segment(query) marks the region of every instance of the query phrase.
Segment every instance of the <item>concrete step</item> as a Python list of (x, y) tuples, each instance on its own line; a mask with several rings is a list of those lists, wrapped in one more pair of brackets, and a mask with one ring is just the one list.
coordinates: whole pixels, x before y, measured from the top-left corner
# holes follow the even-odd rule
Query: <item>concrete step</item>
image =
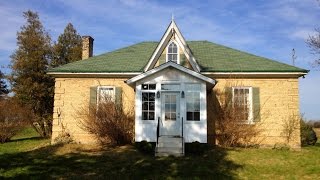
[(169, 152), (171, 153), (165, 152), (159, 152), (154, 155), (157, 157), (164, 157), (172, 155), (170, 156), (180, 157), (185, 155), (182, 153), (173, 153)]
[(182, 153), (182, 149), (183, 151), (182, 147), (156, 147), (156, 152), (167, 152), (178, 153)]
[(160, 136), (158, 140), (160, 142), (181, 142), (182, 144), (182, 138), (180, 137), (176, 137), (164, 136)]
[(159, 136), (157, 147), (156, 145), (155, 154), (157, 156), (167, 156), (171, 155), (176, 156), (182, 156), (184, 155), (183, 144), (183, 138), (179, 137), (167, 136), (161, 136), (160, 138)]
[(157, 147), (182, 147), (182, 142), (163, 142), (159, 141)]

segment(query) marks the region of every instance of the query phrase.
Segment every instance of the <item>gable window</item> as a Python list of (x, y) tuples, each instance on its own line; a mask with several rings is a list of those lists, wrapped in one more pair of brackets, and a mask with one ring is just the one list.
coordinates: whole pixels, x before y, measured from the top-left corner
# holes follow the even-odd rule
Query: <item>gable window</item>
[(187, 121), (200, 121), (200, 92), (201, 88), (200, 84), (186, 84), (186, 113)]
[(246, 123), (252, 123), (252, 118), (253, 114), (252, 109), (252, 87), (232, 87), (232, 101), (234, 110), (239, 119), (240, 120), (245, 122)]
[(178, 47), (175, 42), (171, 42), (171, 44), (170, 42), (167, 48), (167, 62), (171, 61), (179, 64), (179, 60)]
[(143, 84), (141, 85), (142, 93), (142, 120), (155, 120), (155, 96), (156, 84)]
[(97, 100), (98, 104), (104, 102), (115, 102), (115, 87), (111, 86), (99, 86), (98, 89), (98, 98)]

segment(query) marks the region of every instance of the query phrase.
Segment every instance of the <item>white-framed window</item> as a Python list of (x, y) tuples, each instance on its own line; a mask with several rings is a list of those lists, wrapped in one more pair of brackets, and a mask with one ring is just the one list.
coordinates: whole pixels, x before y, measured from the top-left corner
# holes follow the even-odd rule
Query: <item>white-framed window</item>
[(142, 100), (141, 98), (142, 106), (142, 120), (155, 120), (155, 108), (156, 90), (156, 84), (143, 84), (141, 85), (142, 95), (141, 93)]
[(186, 108), (186, 120), (189, 121), (200, 121), (200, 99), (201, 85), (199, 84), (186, 84), (185, 86), (186, 92), (185, 90)]
[(167, 57), (166, 61), (168, 62), (171, 61), (176, 63), (179, 64), (179, 52), (177, 44), (173, 41), (171, 41), (167, 47)]
[(252, 87), (232, 87), (232, 101), (233, 107), (239, 118), (246, 123), (250, 123), (249, 124), (253, 123), (253, 97)]
[(98, 86), (97, 91), (97, 102), (98, 104), (104, 102), (115, 102), (115, 87), (113, 86)]

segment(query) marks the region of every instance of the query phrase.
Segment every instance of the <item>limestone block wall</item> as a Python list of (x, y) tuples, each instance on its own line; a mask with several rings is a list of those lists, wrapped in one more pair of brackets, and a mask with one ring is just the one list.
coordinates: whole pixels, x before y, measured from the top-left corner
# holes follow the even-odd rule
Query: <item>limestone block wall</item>
[[(216, 91), (224, 91), (225, 87), (238, 86), (249, 86), (259, 88), (260, 108), (260, 118), (259, 127), (262, 128), (262, 133), (258, 138), (262, 146), (272, 147), (277, 143), (286, 143), (286, 138), (283, 132), (285, 122), (299, 115), (299, 101), (298, 78), (244, 78), (240, 79), (224, 78), (217, 78), (211, 77), (218, 81), (217, 85), (208, 94), (207, 103), (208, 117), (208, 143), (215, 143), (215, 123), (217, 117), (213, 110), (213, 103), (222, 103), (217, 101), (217, 96)], [(95, 143), (95, 138), (80, 128), (79, 118), (77, 113), (82, 107), (89, 107), (90, 87), (102, 85), (107, 86), (111, 86), (122, 87), (122, 100), (125, 111), (133, 110), (134, 106), (134, 101), (135, 93), (133, 89), (124, 82), (128, 78), (56, 78), (55, 89), (53, 122), (52, 141), (62, 132), (62, 124), (76, 142), (83, 143)], [(289, 143), (291, 147), (300, 148), (300, 135), (299, 122), (297, 122), (297, 128), (292, 138)]]
[[(278, 143), (287, 143), (284, 131), (284, 124), (290, 120), (295, 118), (295, 129), (293, 136), (289, 141), (289, 145), (294, 148), (301, 148), (300, 137), (300, 125), (298, 116), (300, 115), (299, 108), (299, 101), (298, 78), (262, 78), (256, 79), (252, 78), (242, 79), (236, 79), (228, 78), (226, 79), (217, 79), (218, 83), (213, 89), (208, 98), (208, 109), (212, 106), (215, 100), (217, 95), (215, 92), (219, 91), (223, 92), (226, 87), (237, 86), (249, 86), (259, 88), (260, 108), (260, 119), (258, 127), (263, 130), (258, 138), (261, 146), (272, 147)], [(210, 109), (208, 112), (208, 137), (214, 138), (214, 124), (217, 119), (216, 115)]]
[(134, 105), (134, 90), (124, 82), (128, 78), (56, 78), (55, 81), (54, 111), (53, 118), (52, 141), (54, 144), (54, 139), (60, 134), (62, 130), (62, 126), (64, 126), (66, 130), (76, 142), (81, 143), (91, 144), (96, 142), (92, 135), (89, 134), (82, 129), (78, 113), (81, 108), (89, 108), (90, 87), (97, 86), (109, 86), (122, 87), (122, 100), (123, 106), (125, 111), (131, 111)]

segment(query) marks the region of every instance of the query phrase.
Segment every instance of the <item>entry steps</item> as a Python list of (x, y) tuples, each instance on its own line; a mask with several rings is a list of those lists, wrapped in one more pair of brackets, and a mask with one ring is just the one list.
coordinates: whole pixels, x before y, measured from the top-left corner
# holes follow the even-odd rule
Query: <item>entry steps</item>
[(160, 136), (158, 140), (158, 144), (156, 146), (155, 152), (155, 156), (168, 156), (172, 155), (173, 156), (184, 156), (184, 141), (182, 137), (174, 136)]

